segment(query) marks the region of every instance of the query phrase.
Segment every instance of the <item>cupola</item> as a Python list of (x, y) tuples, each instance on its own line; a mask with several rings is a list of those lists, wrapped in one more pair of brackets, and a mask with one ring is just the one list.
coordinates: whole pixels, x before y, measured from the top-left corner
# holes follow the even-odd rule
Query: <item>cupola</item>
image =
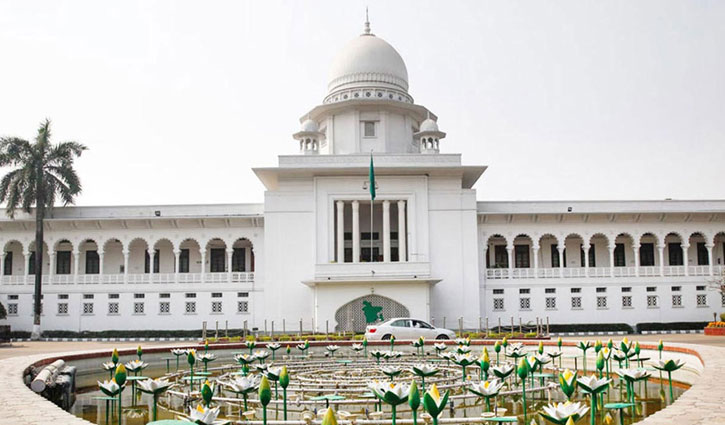
[(317, 123), (309, 118), (302, 123), (300, 131), (293, 134), (293, 138), (299, 142), (300, 150), (300, 154), (318, 154), (320, 147), (320, 141), (325, 139), (325, 134), (319, 131), (319, 127)]
[(432, 119), (430, 116), (420, 124), (420, 128), (418, 132), (414, 133), (414, 138), (418, 143), (421, 153), (428, 153), (430, 154), (439, 153), (439, 140), (445, 138), (446, 133), (440, 131), (436, 121)]

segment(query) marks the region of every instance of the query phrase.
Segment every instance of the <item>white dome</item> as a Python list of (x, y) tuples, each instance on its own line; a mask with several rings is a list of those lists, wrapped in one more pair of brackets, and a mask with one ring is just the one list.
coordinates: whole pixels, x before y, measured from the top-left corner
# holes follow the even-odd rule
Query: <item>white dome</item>
[(433, 119), (429, 118), (428, 118), (421, 123), (420, 128), (420, 132), (438, 132), (439, 128), (437, 124)]
[(328, 87), (329, 93), (352, 88), (367, 87), (400, 90), (407, 94), (408, 86), (408, 75), (406, 66), (400, 54), (388, 43), (382, 39), (371, 34), (363, 34), (349, 42), (338, 54), (334, 60), (330, 69)]
[(307, 119), (302, 123), (300, 132), (318, 132), (319, 128), (317, 122), (313, 120), (309, 119)]

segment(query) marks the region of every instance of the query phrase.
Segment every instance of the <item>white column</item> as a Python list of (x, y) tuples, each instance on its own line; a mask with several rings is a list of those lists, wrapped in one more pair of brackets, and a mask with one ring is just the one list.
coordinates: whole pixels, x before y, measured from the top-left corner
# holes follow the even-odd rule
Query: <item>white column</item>
[(406, 208), (404, 199), (397, 202), (398, 208), (398, 240), (399, 262), (406, 262), (407, 254), (407, 242), (406, 219)]
[(353, 263), (358, 263), (360, 260), (360, 230), (359, 201), (355, 200), (352, 203), (352, 236), (353, 248), (352, 259)]
[(123, 250), (124, 262), (124, 283), (128, 283), (129, 265), (129, 261), (130, 251), (125, 249)]
[(484, 270), (487, 270), (488, 268), (487, 263), (488, 265), (488, 246), (489, 245), (485, 244), (482, 249), (483, 253), (483, 266)]
[(664, 276), (664, 253), (665, 245), (658, 245), (657, 247), (658, 249), (660, 270), (659, 272), (660, 276)]
[(589, 251), (591, 246), (588, 244), (583, 244), (582, 247), (584, 255), (584, 262), (583, 266), (585, 270), (585, 277), (589, 277)]
[(390, 235), (390, 201), (384, 199), (383, 204), (383, 250), (384, 262), (390, 262), (391, 258)]
[(514, 249), (513, 245), (507, 245), (506, 247), (508, 259), (508, 277), (509, 279), (513, 278), (513, 271), (514, 267), (513, 256)]
[(180, 262), (180, 258), (181, 250), (178, 249), (173, 251), (174, 253), (175, 258), (174, 269), (174, 275), (175, 273), (174, 279), (175, 283), (178, 283), (179, 279)]
[(535, 279), (539, 277), (538, 274), (539, 260), (538, 262), (539, 246), (537, 245), (532, 245), (533, 260), (534, 268), (534, 277)]
[(201, 277), (201, 281), (202, 283), (206, 281), (206, 252), (207, 250), (205, 246), (203, 249), (202, 247), (200, 251), (201, 259), (201, 272), (200, 270)]
[(78, 251), (73, 251), (74, 269), (74, 275), (76, 278), (76, 283), (78, 283), (77, 278), (79, 274), (80, 256), (80, 252)]
[(99, 259), (99, 279), (102, 283), (104, 272), (104, 252), (102, 251), (98, 253)]
[(247, 246), (249, 247), (245, 247), (244, 254), (245, 252), (245, 266), (244, 270), (248, 273), (252, 271), (252, 246)]
[(154, 258), (155, 250), (151, 248), (150, 247), (147, 251), (149, 258), (149, 282), (153, 282), (154, 266)]
[(226, 250), (227, 258), (226, 267), (227, 265), (227, 282), (230, 283), (232, 282), (232, 265), (233, 249), (231, 248)]
[(708, 261), (709, 275), (713, 277), (713, 251), (714, 245), (712, 244), (706, 244), (705, 246), (707, 250), (708, 254)]
[(25, 252), (24, 257), (24, 274), (26, 278), (26, 282), (27, 282), (27, 278), (29, 275), (29, 261), (31, 254), (31, 250), (30, 252), (29, 250)]
[(0, 279), (3, 279), (5, 274), (4, 266), (4, 262), (5, 256), (6, 254), (4, 250), (0, 250)]
[[(49, 277), (49, 281), (52, 283), (55, 273), (57, 257), (56, 252), (55, 250), (51, 250), (50, 252), (49, 250), (50, 266), (48, 272)], [(3, 271), (0, 271), (0, 276), (2, 272)]]
[(559, 258), (559, 276), (563, 278), (565, 264), (564, 263), (564, 251), (565, 247), (564, 244), (558, 244), (557, 247)]
[(344, 202), (340, 200), (336, 202), (337, 208), (337, 257), (336, 259), (337, 263), (344, 263), (345, 259), (344, 258)]
[(640, 245), (632, 245), (635, 262), (635, 276), (639, 276), (640, 270), (639, 272), (640, 264), (640, 258), (639, 253)]
[(614, 258), (615, 244), (613, 244), (609, 246), (609, 252), (610, 272), (610, 277), (614, 277), (614, 266), (615, 268), (614, 262)]
[(684, 276), (689, 276), (689, 266), (688, 253), (690, 245), (682, 243), (681, 246), (683, 253)]

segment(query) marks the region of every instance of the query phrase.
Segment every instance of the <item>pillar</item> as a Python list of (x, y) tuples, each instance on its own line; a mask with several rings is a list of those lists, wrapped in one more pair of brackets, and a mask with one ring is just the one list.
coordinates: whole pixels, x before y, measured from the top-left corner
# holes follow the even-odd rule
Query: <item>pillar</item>
[(391, 258), (390, 235), (390, 201), (384, 199), (383, 204), (383, 262), (390, 262)]
[(27, 283), (27, 278), (29, 275), (29, 260), (31, 255), (31, 251), (29, 250), (24, 253), (24, 276), (26, 277), (26, 281)]
[(660, 276), (664, 276), (664, 253), (665, 245), (657, 245), (659, 260), (659, 272)]
[(585, 244), (581, 246), (584, 253), (584, 262), (583, 266), (585, 270), (584, 269), (585, 274), (584, 272), (585, 277), (589, 277), (589, 251), (591, 247), (589, 244)]
[(123, 252), (124, 260), (124, 283), (128, 283), (129, 265), (129, 257), (130, 253), (129, 250), (125, 249), (121, 252)]
[[(56, 251), (52, 248), (49, 252), (50, 264), (48, 272), (49, 277), (51, 284), (53, 279), (52, 276), (54, 276), (56, 267), (56, 256), (57, 258)], [(2, 272), (3, 271), (0, 271), (0, 276)]]
[(688, 253), (690, 245), (682, 243), (681, 246), (683, 253), (684, 277), (685, 276), (689, 276), (689, 266)]
[(508, 277), (509, 279), (513, 278), (513, 270), (514, 266), (513, 257), (514, 248), (513, 245), (507, 245), (506, 247), (508, 259)]
[(352, 257), (353, 263), (358, 263), (360, 260), (360, 228), (359, 201), (356, 200), (352, 202), (352, 251), (353, 249)]
[(634, 243), (632, 247), (633, 249), (634, 256), (635, 262), (635, 276), (639, 277), (639, 273), (640, 261), (639, 251), (640, 245), (636, 244), (635, 246)]
[(557, 249), (559, 257), (559, 276), (563, 278), (564, 272), (563, 270), (565, 265), (564, 262), (564, 253), (565, 245), (563, 244), (557, 244)]
[(230, 248), (226, 250), (227, 257), (226, 261), (227, 275), (227, 282), (230, 283), (232, 282), (232, 266), (233, 250), (234, 249)]
[(344, 263), (344, 202), (340, 200), (336, 202), (337, 208), (337, 248), (337, 257), (336, 259), (337, 263)]
[(207, 249), (208, 248), (204, 247), (200, 250), (201, 259), (201, 263), (200, 278), (202, 283), (205, 282), (206, 278), (206, 253)]
[(102, 283), (104, 272), (104, 252), (102, 251), (98, 253), (99, 259), (99, 279)]
[(154, 258), (155, 250), (152, 248), (148, 248), (147, 251), (149, 259), (149, 282), (153, 282), (154, 266)]
[(407, 258), (407, 241), (406, 218), (406, 204), (404, 200), (401, 200), (397, 202), (398, 207), (398, 240), (399, 262), (405, 262)]
[[(79, 274), (80, 255), (80, 251), (73, 251), (74, 271), (74, 276), (77, 278)], [(78, 284), (77, 279), (76, 281)]]
[(536, 245), (532, 245), (533, 260), (534, 268), (534, 279), (538, 278), (538, 272), (539, 262), (538, 258), (539, 250), (538, 241)]
[(610, 277), (614, 277), (614, 266), (615, 268), (614, 261), (614, 253), (616, 245), (614, 243), (608, 247), (609, 253), (610, 273)]
[(4, 262), (5, 256), (6, 254), (4, 250), (0, 250), (0, 280), (5, 274), (4, 266)]
[(245, 269), (244, 267), (245, 272), (252, 272), (253, 269), (252, 264), (252, 252), (253, 246), (249, 245), (251, 246), (245, 247), (244, 253), (245, 255)]
[(713, 277), (713, 251), (714, 245), (712, 244), (706, 244), (705, 246), (707, 250), (708, 254), (708, 274)]
[(180, 261), (180, 257), (181, 251), (182, 250), (178, 249), (173, 251), (175, 257), (174, 270), (174, 279), (175, 283), (178, 283), (179, 279)]

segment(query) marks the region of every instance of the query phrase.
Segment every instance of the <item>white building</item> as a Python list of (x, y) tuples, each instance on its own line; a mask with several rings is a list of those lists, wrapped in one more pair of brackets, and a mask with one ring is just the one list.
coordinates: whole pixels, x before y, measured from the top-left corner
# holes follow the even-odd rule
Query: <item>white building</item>
[[(409, 315), (455, 326), (461, 316), (467, 328), (477, 328), (480, 318), (488, 318), (491, 324), (548, 317), (552, 323), (629, 323), (709, 320), (725, 306), (725, 300), (707, 284), (722, 271), (725, 255), (725, 201), (477, 202), (473, 186), (487, 167), (462, 165), (460, 154), (445, 154), (445, 133), (439, 130), (434, 113), (415, 103), (409, 91), (406, 65), (395, 49), (368, 29), (342, 49), (330, 69), (328, 92), (321, 104), (302, 114), (300, 131), (292, 136), (300, 154), (279, 157), (278, 167), (254, 169), (266, 189), (264, 204), (97, 207), (56, 208), (45, 224), (43, 329), (90, 330), (123, 329), (195, 329), (204, 321), (240, 328), (245, 320), (250, 327), (297, 330), (301, 319), (305, 329), (361, 329), (365, 324), (362, 301), (382, 308), (383, 316)], [(32, 329), (34, 222), (32, 215), (0, 220), (0, 300), (9, 310), (8, 322), (17, 330)], [(371, 209), (368, 180), (371, 151), (374, 155), (378, 195)]]

